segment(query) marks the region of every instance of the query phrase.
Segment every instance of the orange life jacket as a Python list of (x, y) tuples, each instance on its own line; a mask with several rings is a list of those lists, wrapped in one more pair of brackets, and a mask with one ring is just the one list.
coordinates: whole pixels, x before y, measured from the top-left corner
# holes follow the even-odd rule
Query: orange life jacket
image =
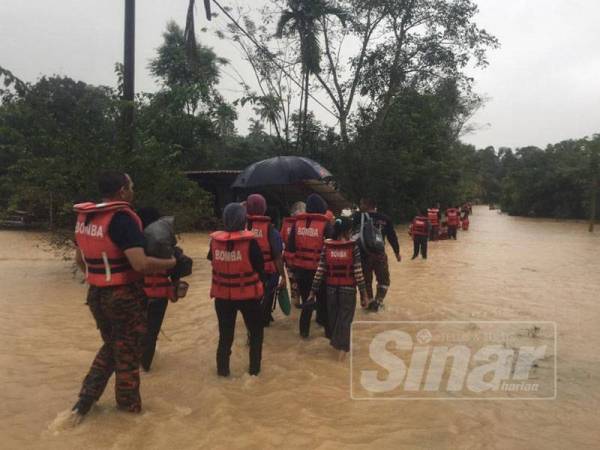
[(144, 292), (148, 298), (166, 298), (171, 300), (175, 299), (175, 287), (166, 273), (160, 273), (158, 274), (148, 275), (144, 277)]
[(413, 220), (412, 224), (411, 231), (413, 237), (418, 236), (428, 236), (427, 229), (427, 222), (428, 218), (420, 216), (416, 216)]
[(74, 205), (74, 209), (78, 214), (75, 230), (75, 237), (78, 247), (82, 254), (86, 267), (86, 280), (90, 285), (102, 287), (126, 285), (142, 279), (142, 275), (134, 271), (124, 253), (109, 237), (109, 226), (114, 215), (118, 212), (125, 212), (133, 218), (141, 230), (142, 226), (141, 220), (133, 210), (128, 202), (116, 201), (96, 204), (91, 202), (82, 203)]
[(438, 215), (439, 209), (435, 208), (429, 208), (427, 212), (428, 218), (432, 226), (439, 226)]
[(355, 241), (342, 241), (327, 239), (324, 243), (325, 258), (327, 266), (326, 283), (331, 286), (355, 286), (356, 282), (354, 276), (354, 262), (353, 253), (355, 245)]
[(459, 224), (459, 214), (458, 209), (454, 208), (448, 208), (446, 211), (447, 222), (448, 226), (458, 226)]
[(283, 219), (282, 226), (280, 231), (282, 239), (284, 246), (284, 251), (283, 255), (285, 263), (290, 267), (293, 267), (294, 263), (293, 259), (295, 254), (289, 251), (289, 236), (293, 227), (296, 222), (296, 217), (287, 217)]
[(294, 263), (296, 267), (308, 270), (317, 270), (324, 241), (324, 233), (326, 226), (329, 222), (325, 215), (313, 213), (302, 213), (297, 216), (295, 242), (296, 252), (294, 258)]
[(469, 220), (468, 218), (464, 218), (462, 221), (462, 230), (467, 231), (469, 227)]
[(258, 274), (253, 269), (250, 258), (250, 244), (255, 237), (253, 232), (247, 230), (235, 232), (218, 231), (211, 234), (212, 274), (211, 297), (220, 299), (233, 300), (252, 300), (262, 298), (264, 291), (263, 285)]
[(248, 229), (254, 233), (262, 252), (264, 260), (265, 273), (272, 274), (276, 272), (276, 267), (272, 255), (272, 251), (269, 239), (269, 230), (271, 223), (271, 219), (266, 216), (261, 216), (247, 215)]

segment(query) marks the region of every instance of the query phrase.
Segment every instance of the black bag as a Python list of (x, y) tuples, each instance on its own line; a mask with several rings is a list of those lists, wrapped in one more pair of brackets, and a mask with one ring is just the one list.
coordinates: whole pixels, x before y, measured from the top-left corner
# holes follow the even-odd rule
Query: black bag
[(146, 240), (146, 244), (145, 253), (149, 256), (166, 259), (170, 258), (174, 256), (174, 248), (177, 242), (174, 230), (174, 219), (171, 215), (166, 217), (162, 217), (145, 228), (144, 233)]
[(368, 213), (361, 213), (361, 222), (359, 236), (359, 242), (362, 249), (368, 253), (375, 254), (380, 254), (385, 252), (385, 244), (382, 232), (378, 227), (377, 228)]

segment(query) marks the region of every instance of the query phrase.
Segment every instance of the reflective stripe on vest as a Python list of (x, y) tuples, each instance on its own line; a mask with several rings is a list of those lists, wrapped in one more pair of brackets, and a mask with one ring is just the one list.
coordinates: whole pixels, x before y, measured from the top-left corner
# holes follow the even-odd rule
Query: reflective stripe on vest
[(456, 208), (450, 208), (446, 211), (447, 223), (450, 226), (458, 226), (459, 222), (458, 211)]
[(438, 226), (439, 224), (438, 219), (438, 215), (439, 209), (433, 208), (431, 208), (427, 210), (428, 215), (427, 213), (428, 218), (431, 223), (432, 226)]
[(342, 241), (326, 240), (324, 244), (325, 259), (327, 266), (327, 273), (326, 284), (332, 286), (355, 286), (354, 269), (354, 257), (353, 253), (355, 245), (355, 241)]
[(124, 285), (140, 280), (142, 275), (134, 271), (122, 250), (109, 237), (109, 227), (112, 219), (117, 212), (125, 212), (133, 218), (141, 231), (142, 227), (141, 221), (127, 202), (108, 202), (99, 204), (89, 203), (75, 204), (74, 209), (78, 214), (75, 230), (75, 237), (78, 247), (82, 254), (86, 269), (86, 280), (91, 285), (102, 287)]
[(253, 231), (229, 232), (221, 231), (210, 234), (212, 239), (210, 244), (213, 270), (212, 274), (211, 297), (228, 300), (252, 300), (262, 298), (264, 289), (258, 274), (254, 271), (250, 259), (250, 244), (255, 238)]
[(262, 251), (265, 267), (264, 269), (266, 274), (272, 274), (276, 272), (276, 267), (272, 255), (272, 251), (269, 238), (269, 230), (271, 222), (270, 218), (266, 216), (256, 216), (248, 215), (248, 230), (253, 232)]
[(298, 215), (295, 228), (296, 232), (295, 240), (296, 252), (294, 256), (294, 266), (308, 270), (316, 270), (318, 265), (324, 241), (324, 233), (328, 220), (323, 214), (303, 213)]
[(418, 216), (413, 220), (411, 231), (413, 236), (426, 236), (427, 234), (427, 218), (419, 216)]
[(169, 277), (165, 274), (154, 274), (144, 277), (144, 292), (148, 298), (160, 298), (175, 299), (175, 289)]

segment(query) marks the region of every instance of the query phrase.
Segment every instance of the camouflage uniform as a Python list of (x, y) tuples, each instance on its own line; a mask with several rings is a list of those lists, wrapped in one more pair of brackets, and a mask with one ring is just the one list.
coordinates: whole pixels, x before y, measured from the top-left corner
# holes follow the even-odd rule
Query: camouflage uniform
[(89, 372), (85, 378), (79, 396), (96, 401), (100, 398), (111, 376), (115, 372), (116, 381), (115, 388), (116, 401), (119, 408), (131, 412), (141, 412), (141, 406), (139, 369), (143, 338), (146, 332), (147, 321), (145, 304), (146, 300), (140, 282), (129, 285), (110, 287), (102, 287), (90, 286), (87, 298), (87, 302), (101, 334), (104, 344), (96, 355)]

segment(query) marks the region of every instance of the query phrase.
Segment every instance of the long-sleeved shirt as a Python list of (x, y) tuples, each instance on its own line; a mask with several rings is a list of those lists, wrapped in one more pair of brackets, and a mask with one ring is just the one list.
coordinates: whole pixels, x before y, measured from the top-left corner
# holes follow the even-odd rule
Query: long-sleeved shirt
[[(355, 245), (353, 251), (353, 273), (356, 284), (361, 294), (366, 294), (366, 285), (363, 273), (362, 267), (360, 250), (358, 245)], [(312, 283), (311, 291), (315, 293), (318, 291), (323, 280), (327, 275), (329, 269), (327, 263), (325, 249), (321, 253), (319, 264)]]
[[(374, 224), (382, 233), (383, 237), (389, 242), (395, 254), (399, 254), (400, 250), (398, 238), (391, 219), (386, 215), (376, 211), (368, 212), (368, 213)], [(353, 216), (353, 229), (360, 230), (361, 222), (361, 212), (356, 212)]]

